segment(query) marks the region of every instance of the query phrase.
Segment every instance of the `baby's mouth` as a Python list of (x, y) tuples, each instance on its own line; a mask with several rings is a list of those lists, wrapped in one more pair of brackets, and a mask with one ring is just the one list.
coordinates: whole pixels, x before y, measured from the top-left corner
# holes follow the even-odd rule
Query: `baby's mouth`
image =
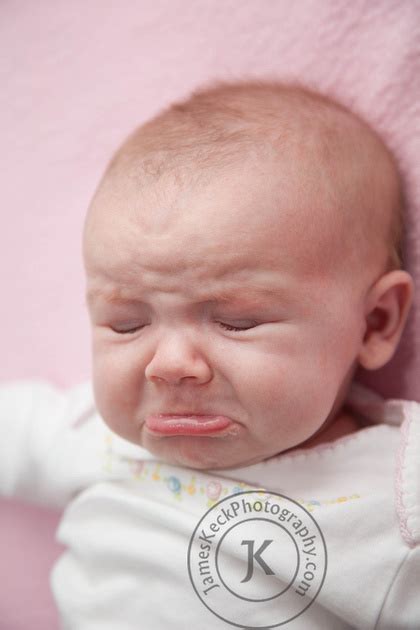
[(219, 415), (167, 414), (149, 415), (145, 421), (145, 426), (150, 433), (156, 436), (178, 436), (182, 435), (187, 436), (220, 436), (232, 432), (228, 430), (233, 428), (234, 424), (233, 420), (227, 416)]

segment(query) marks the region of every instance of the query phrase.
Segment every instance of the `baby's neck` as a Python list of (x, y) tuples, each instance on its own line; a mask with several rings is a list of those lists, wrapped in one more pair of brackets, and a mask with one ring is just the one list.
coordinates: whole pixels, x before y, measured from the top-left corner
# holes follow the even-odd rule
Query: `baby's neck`
[(334, 441), (339, 438), (349, 435), (359, 430), (365, 425), (358, 416), (349, 409), (343, 408), (339, 415), (330, 423), (306, 441), (284, 452), (291, 452), (298, 449), (305, 448), (311, 448), (325, 443)]

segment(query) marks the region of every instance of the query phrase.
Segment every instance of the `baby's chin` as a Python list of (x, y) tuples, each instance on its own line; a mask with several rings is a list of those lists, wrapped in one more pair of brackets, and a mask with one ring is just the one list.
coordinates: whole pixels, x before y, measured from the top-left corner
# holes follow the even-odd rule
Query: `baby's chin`
[(221, 454), (219, 455), (213, 444), (204, 444), (213, 438), (196, 438), (185, 436), (172, 436), (153, 440), (145, 440), (144, 447), (160, 460), (173, 465), (191, 468), (198, 470), (206, 470), (223, 468), (226, 462)]
[(225, 444), (221, 445), (218, 439), (207, 437), (171, 436), (163, 439), (151, 440), (145, 440), (143, 446), (160, 460), (166, 463), (178, 466), (191, 468), (197, 470), (232, 470), (256, 464), (279, 453), (265, 455), (246, 452), (240, 452), (231, 445)]

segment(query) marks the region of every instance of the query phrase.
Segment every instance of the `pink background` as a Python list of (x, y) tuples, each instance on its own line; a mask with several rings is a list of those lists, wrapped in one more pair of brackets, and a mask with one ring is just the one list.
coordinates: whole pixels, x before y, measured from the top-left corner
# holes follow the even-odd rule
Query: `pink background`
[[(84, 282), (81, 255), (81, 231), (87, 205), (109, 156), (127, 133), (166, 104), (211, 78), (302, 78), (339, 97), (360, 112), (382, 132), (401, 161), (410, 201), (407, 248), (409, 270), (420, 282), (420, 145), (420, 4), (409, 0), (360, 1), (332, 0), (276, 0), (217, 0), (66, 1), (15, 2), (3, 0), (0, 9), (0, 31), (2, 74), (1, 105), (1, 154), (2, 228), (0, 232), (2, 308), (0, 314), (0, 345), (2, 352), (0, 379), (45, 378), (60, 386), (70, 386), (90, 377), (89, 321), (84, 306)], [(45, 630), (58, 627), (48, 587), (48, 571), (61, 549), (52, 542), (58, 514), (1, 500), (0, 541), (1, 570), (0, 621), (1, 630)], [(418, 379), (420, 372), (420, 308), (413, 309), (400, 350), (388, 366), (376, 373), (359, 377), (387, 397), (420, 398)]]

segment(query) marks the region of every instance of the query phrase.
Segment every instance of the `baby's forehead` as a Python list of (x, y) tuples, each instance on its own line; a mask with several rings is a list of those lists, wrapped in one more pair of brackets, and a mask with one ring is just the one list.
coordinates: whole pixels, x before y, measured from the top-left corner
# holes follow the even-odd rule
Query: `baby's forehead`
[[(280, 230), (282, 225), (289, 231), (279, 241), (279, 247), (286, 236), (296, 247), (305, 245), (309, 253), (314, 242), (322, 236), (323, 249), (330, 248), (328, 257), (331, 263), (333, 246), (341, 243), (342, 255), (355, 257), (355, 250), (376, 231), (376, 239), (384, 240), (389, 212), (398, 187), (394, 167), (386, 150), (373, 132), (353, 115), (338, 106), (291, 92), (273, 117), (269, 107), (254, 101), (253, 120), (241, 131), (243, 138), (238, 142), (238, 132), (228, 131), (223, 142), (212, 132), (212, 123), (208, 123), (204, 141), (193, 126), (189, 133), (164, 117), (145, 125), (125, 143), (114, 159), (99, 188), (96, 201), (109, 209), (103, 214), (108, 220), (110, 211), (116, 220), (124, 216), (120, 209), (130, 207), (129, 214), (145, 228), (158, 232), (169, 226), (182, 228), (187, 219), (202, 237), (201, 224), (223, 212), (240, 235), (241, 221), (250, 223), (250, 236), (255, 238), (265, 229)], [(212, 238), (221, 240), (222, 235), (216, 230)], [(220, 206), (220, 195), (225, 196), (225, 204)], [(286, 215), (289, 225), (283, 224)], [(241, 202), (248, 199), (248, 207)]]
[[(308, 197), (292, 180), (291, 174), (275, 185), (269, 172), (273, 165), (255, 167), (254, 161), (234, 165), (223, 177), (214, 177), (180, 189), (163, 176), (159, 185), (143, 190), (142, 201), (137, 210), (132, 211), (138, 197), (135, 184), (131, 190), (125, 185), (113, 193), (111, 210), (103, 213), (103, 203), (110, 199), (108, 193), (98, 205), (95, 223), (91, 225), (90, 258), (93, 250), (101, 249), (101, 268), (108, 270), (119, 265), (115, 277), (123, 278), (137, 274), (152, 285), (166, 286), (171, 275), (179, 275), (185, 285), (199, 278), (205, 283), (217, 286), (222, 277), (225, 285), (227, 276), (236, 278), (239, 285), (252, 277), (256, 280), (266, 278), (272, 273), (291, 282), (318, 275), (322, 266), (331, 270), (332, 246), (328, 239), (338, 239), (337, 233), (320, 234), (323, 229), (331, 231), (332, 223), (327, 220), (327, 213), (320, 201)], [(312, 218), (321, 212), (316, 222)]]

